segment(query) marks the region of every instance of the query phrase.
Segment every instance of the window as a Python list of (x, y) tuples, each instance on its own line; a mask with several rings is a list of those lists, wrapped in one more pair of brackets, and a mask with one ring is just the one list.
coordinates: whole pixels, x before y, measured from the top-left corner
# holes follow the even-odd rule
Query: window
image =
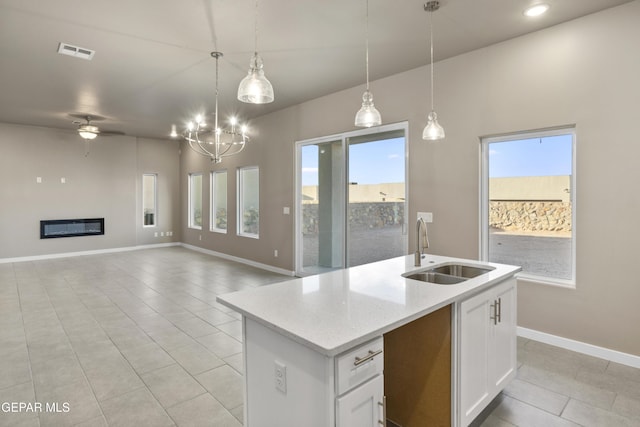
[(188, 228), (202, 229), (202, 174), (198, 173), (189, 174), (188, 191), (189, 198), (188, 205), (189, 209), (188, 216)]
[(211, 226), (211, 231), (226, 233), (227, 229), (227, 170), (223, 171), (219, 171), (211, 172), (211, 210), (210, 208), (211, 218), (210, 222)]
[(143, 174), (142, 181), (142, 196), (143, 218), (143, 227), (152, 227), (156, 226), (157, 206), (156, 188), (157, 176), (156, 174)]
[(303, 276), (368, 263), (403, 255), (407, 253), (407, 231), (405, 214), (407, 205), (406, 178), (407, 145), (405, 135), (409, 132), (406, 122), (296, 142), (296, 275)]
[(489, 261), (523, 266), (523, 277), (533, 280), (566, 286), (575, 286), (575, 132), (573, 127), (553, 130), (484, 138), (482, 142), (483, 163), (482, 208), (482, 258)]
[(237, 222), (238, 226), (238, 234), (243, 236), (257, 238), (259, 237), (259, 171), (258, 167), (245, 167), (238, 169), (238, 210), (237, 208), (238, 216)]

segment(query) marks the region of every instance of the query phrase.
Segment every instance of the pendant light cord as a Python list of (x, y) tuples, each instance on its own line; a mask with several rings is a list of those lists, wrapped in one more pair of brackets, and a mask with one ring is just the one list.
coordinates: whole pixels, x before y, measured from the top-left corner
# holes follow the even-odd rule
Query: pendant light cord
[(257, 54), (258, 50), (258, 0), (256, 0), (255, 3), (255, 7), (254, 14), (255, 12), (254, 21), (254, 45), (255, 49), (253, 52)]
[(366, 50), (365, 56), (366, 70), (366, 90), (369, 91), (369, 1), (367, 0), (366, 3), (366, 26), (365, 30)]
[(429, 12), (430, 36), (430, 63), (431, 71), (430, 75), (431, 93), (431, 111), (434, 111), (434, 66), (433, 61), (434, 61), (433, 38), (433, 21), (432, 17), (434, 12)]

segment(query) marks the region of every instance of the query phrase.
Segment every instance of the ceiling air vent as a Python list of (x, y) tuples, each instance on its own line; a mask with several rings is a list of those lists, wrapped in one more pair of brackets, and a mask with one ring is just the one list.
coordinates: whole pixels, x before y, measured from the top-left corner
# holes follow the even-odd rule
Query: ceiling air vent
[(83, 59), (87, 60), (91, 60), (96, 52), (89, 49), (79, 47), (64, 43), (59, 43), (57, 53)]

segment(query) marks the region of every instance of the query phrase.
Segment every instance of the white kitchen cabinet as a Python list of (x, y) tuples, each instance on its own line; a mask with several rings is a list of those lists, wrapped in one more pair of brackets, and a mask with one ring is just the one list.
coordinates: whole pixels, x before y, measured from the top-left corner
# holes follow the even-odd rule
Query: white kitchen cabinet
[(245, 425), (252, 427), (299, 426), (312, 427), (380, 427), (378, 420), (383, 419), (383, 394), (384, 390), (383, 369), (384, 365), (383, 338), (379, 337), (333, 357), (324, 355), (250, 319), (244, 318), (245, 382)]
[(337, 399), (337, 427), (369, 427), (382, 425), (378, 422), (384, 418), (383, 401), (384, 383), (382, 374), (359, 386)]
[(459, 339), (458, 410), (460, 425), (467, 426), (491, 401), (508, 383), (516, 375), (516, 320), (516, 280), (511, 278), (479, 294), (459, 303)]

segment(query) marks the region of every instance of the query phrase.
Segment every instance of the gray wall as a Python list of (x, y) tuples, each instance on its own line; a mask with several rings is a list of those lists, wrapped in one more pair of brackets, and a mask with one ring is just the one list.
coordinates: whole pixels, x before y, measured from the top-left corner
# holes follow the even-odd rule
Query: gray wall
[[(640, 286), (637, 278), (630, 276), (628, 267), (636, 264), (640, 231), (633, 226), (640, 211), (640, 195), (635, 187), (640, 180), (637, 121), (640, 96), (638, 41), (640, 37), (640, 0), (435, 64), (436, 109), (448, 137), (439, 143), (420, 140), (429, 106), (428, 68), (421, 68), (373, 82), (371, 88), (385, 123), (409, 121), (409, 218), (415, 218), (417, 210), (434, 212), (434, 222), (429, 229), (432, 253), (471, 258), (479, 257), (479, 137), (488, 135), (575, 124), (577, 135), (577, 289), (573, 290), (520, 281), (518, 325), (640, 356), (640, 340), (633, 328), (640, 323)], [(294, 141), (352, 130), (354, 116), (360, 105), (363, 86), (334, 94), (258, 118), (250, 126), (260, 132), (243, 155), (223, 163), (229, 170), (229, 189), (235, 189), (235, 166), (257, 164), (261, 167), (261, 239), (257, 241), (237, 237), (232, 233), (223, 237), (202, 231), (202, 242), (189, 230), (184, 230), (184, 241), (290, 270), (294, 269), (293, 244), (293, 216), (282, 215), (282, 206), (294, 206)], [(206, 161), (187, 158), (183, 147), (182, 179), (193, 169), (210, 170)], [(280, 259), (273, 258), (273, 248), (280, 249)], [(230, 215), (236, 200), (230, 198)], [(408, 247), (415, 245), (411, 234)]]
[[(179, 241), (178, 172), (178, 143), (140, 139), (124, 136), (101, 136), (89, 145), (88, 155), (86, 155), (85, 144), (75, 132), (38, 127), (0, 124), (0, 259), (127, 247), (139, 245)], [(89, 236), (40, 240), (39, 235), (39, 221), (45, 219), (89, 218), (87, 217), (105, 217), (105, 236)], [(141, 177), (144, 172), (158, 172), (159, 198), (159, 226), (155, 231), (174, 231), (173, 237), (153, 237), (153, 229), (142, 229), (141, 196)], [(36, 183), (36, 177), (42, 177), (42, 183)], [(66, 183), (60, 183), (64, 176)]]

